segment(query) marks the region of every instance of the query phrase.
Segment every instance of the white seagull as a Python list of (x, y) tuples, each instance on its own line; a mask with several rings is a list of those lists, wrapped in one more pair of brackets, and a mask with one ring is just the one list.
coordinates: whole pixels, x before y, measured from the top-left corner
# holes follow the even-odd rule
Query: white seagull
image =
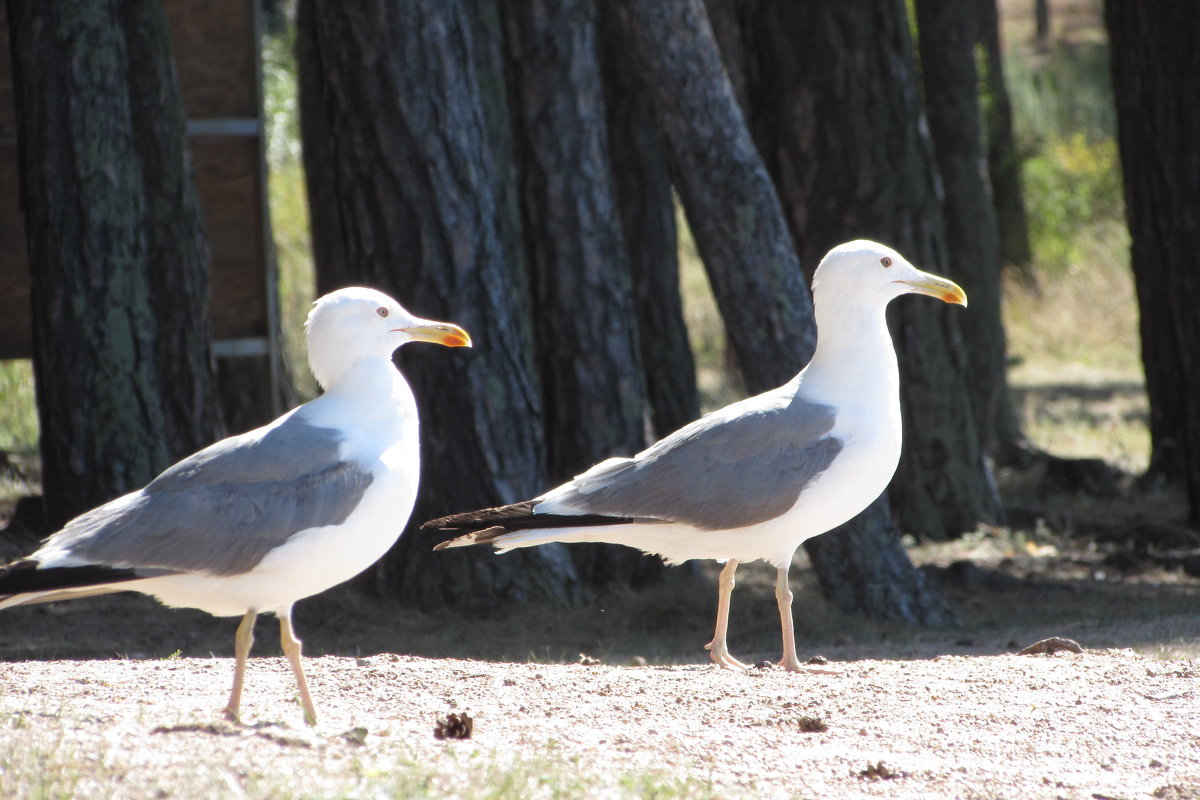
[(804, 669), (796, 655), (788, 573), (795, 551), (803, 542), (852, 519), (884, 491), (898, 465), (902, 437), (897, 360), (884, 313), (895, 297), (914, 292), (966, 306), (965, 292), (952, 281), (920, 271), (890, 247), (860, 239), (829, 251), (815, 273), (812, 289), (818, 333), (817, 348), (808, 366), (784, 386), (719, 409), (680, 429), (631, 458), (611, 458), (535, 499), (498, 508), (457, 514), (427, 522), (423, 527), (463, 534), (438, 545), (435, 549), (488, 543), (501, 552), (552, 542), (611, 542), (636, 548), (675, 564), (702, 557), (722, 562), (714, 637), (707, 647), (718, 666), (743, 670), (747, 666), (730, 655), (726, 641), (730, 597), (738, 563), (760, 559), (777, 567), (776, 595), (782, 630), (783, 657), (779, 664), (792, 672)]
[(419, 476), (418, 414), (412, 390), (392, 362), (392, 351), (410, 341), (427, 341), (449, 346), (471, 346), (470, 336), (456, 325), (417, 318), (384, 293), (368, 288), (346, 288), (317, 299), (306, 323), (309, 364), (325, 393), (261, 428), (217, 442), (167, 469), (150, 484), (75, 518), (28, 557), (0, 567), (0, 608), (125, 591), (149, 594), (168, 606), (197, 608), (217, 616), (243, 616), (235, 638), (236, 668), (225, 716), (237, 720), (256, 614), (273, 612), (279, 618), (282, 647), (294, 671), (307, 723), (316, 724), (316, 713), (302, 668), (300, 644), (290, 624), (293, 603), (352, 578), (382, 556), (398, 538), (413, 508)]

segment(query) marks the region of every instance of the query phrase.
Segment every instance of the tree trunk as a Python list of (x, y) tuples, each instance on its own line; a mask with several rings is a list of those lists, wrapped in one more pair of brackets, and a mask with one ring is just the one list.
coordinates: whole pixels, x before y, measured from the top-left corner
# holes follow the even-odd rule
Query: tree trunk
[(8, 0), (19, 129), (22, 195), (31, 272), (32, 310), (44, 492), (50, 519), (57, 523), (149, 481), (168, 463), (163, 416), (155, 365), (155, 329), (146, 269), (147, 249), (142, 227), (144, 200), (128, 92), (126, 46), (117, 4), (77, 0)]
[(638, 359), (630, 268), (624, 254), (611, 177), (592, 0), (517, 0), (503, 3), (518, 180), (528, 268), (532, 277), (536, 347), (543, 389), (549, 480), (562, 481), (603, 459), (616, 454), (631, 455), (644, 444), (642, 417), (645, 400)]
[(816, 344), (810, 297), (780, 210), (778, 196), (750, 137), (735, 98), (702, 3), (697, 0), (617, 0), (609, 3), (626, 50), (650, 106), (665, 150), (669, 170), (705, 265), (732, 346), (750, 392), (760, 392), (786, 382), (807, 362)]
[[(807, 542), (805, 546), (826, 598), (840, 609), (866, 613), (875, 618), (926, 627), (952, 627), (960, 623), (957, 616), (920, 569), (915, 569), (900, 541), (885, 493), (855, 519)], [(871, 557), (866, 565), (861, 563), (868, 553)]]
[(1050, 10), (1050, 5), (1049, 0), (1034, 0), (1035, 32), (1035, 42), (1040, 47), (1045, 49), (1048, 45), (1051, 31)]
[[(640, 363), (631, 271), (625, 253), (612, 181), (593, 0), (512, 0), (502, 3), (517, 170), (527, 262), (532, 285), (536, 350), (542, 386), (549, 483), (562, 482), (611, 456), (632, 455), (644, 447), (645, 388)], [(590, 585), (641, 582), (663, 573), (661, 561), (617, 545), (571, 546), (570, 551), (580, 576)]]
[(1141, 312), (1142, 349), (1150, 407), (1152, 450), (1150, 472), (1187, 487), (1190, 523), (1200, 525), (1200, 390), (1200, 273), (1195, 256), (1200, 250), (1200, 215), (1196, 211), (1196, 191), (1200, 183), (1200, 37), (1200, 19), (1191, 3), (1147, 4), (1129, 0), (1106, 0), (1105, 13), (1111, 44), (1111, 60), (1128, 222), (1132, 241), (1132, 264)]
[[(516, 296), (527, 299), (532, 297), (525, 260), (521, 212), (521, 200), (518, 188), (511, 116), (508, 99), (506, 58), (501, 5), (502, 0), (473, 0), (465, 6), (472, 23), (476, 76), (486, 129), (485, 137), (494, 167), (489, 173), (498, 208), (498, 222), (506, 269), (506, 280), (510, 281)], [(522, 340), (527, 348), (525, 356), (532, 365), (535, 358), (533, 319), (527, 307), (522, 307), (518, 316)], [(540, 381), (535, 371), (532, 376), (540, 397)]]
[(740, 18), (741, 0), (704, 0), (704, 6), (716, 39), (726, 74), (730, 81), (739, 107), (745, 116), (749, 101), (746, 70), (749, 62), (744, 49), (744, 40)]
[(1003, 70), (1003, 60), (996, 0), (976, 0), (977, 21), (976, 36), (983, 49), (982, 57), (977, 62), (982, 69), (980, 91), (982, 95), (988, 170), (997, 222), (1001, 263), (1027, 272), (1031, 259), (1030, 240), (1021, 177), (1021, 158), (1014, 139), (1011, 104)]
[[(650, 104), (676, 186), (693, 229), (732, 342), (751, 391), (761, 391), (789, 380), (810, 358), (816, 342), (811, 302), (775, 190), (752, 142), (722, 65), (719, 50), (700, 0), (620, 0), (611, 4), (622, 38)], [(952, 618), (938, 594), (917, 575), (891, 526), (885, 500), (835, 532), (806, 544), (826, 595), (843, 610), (918, 624), (940, 624)]]
[(986, 172), (986, 160), (983, 149), (975, 53), (975, 6), (968, 2), (947, 3), (936, 0), (915, 1), (922, 83), (937, 166), (942, 179), (941, 205), (948, 257), (965, 285), (971, 286), (970, 314), (960, 315), (965, 346), (969, 354), (967, 387), (980, 444), (991, 455), (1020, 439), (1009, 399), (1005, 337), (1001, 308), (1002, 294), (997, 223)]
[(640, 352), (654, 438), (661, 438), (700, 416), (700, 407), (694, 363), (684, 319), (680, 287), (674, 197), (669, 175), (650, 112), (622, 48), (607, 3), (599, 5), (602, 66), (604, 70), (610, 161), (626, 254), (633, 273), (634, 299), (637, 312)]
[[(748, 68), (752, 129), (779, 189), (802, 260), (812, 266), (833, 245), (859, 236), (893, 244), (920, 268), (961, 278), (946, 260), (945, 236), (936, 189), (937, 173), (925, 127), (905, 6), (898, 0), (844, 5), (797, 0), (790, 2), (748, 2), (742, 18), (749, 41), (745, 49), (756, 61)], [(889, 494), (901, 531), (943, 540), (974, 528), (979, 520), (995, 520), (1000, 506), (984, 462), (967, 395), (966, 357), (959, 328), (959, 309), (908, 298), (893, 304), (890, 314), (901, 368), (901, 398), (905, 422), (905, 448)], [(977, 288), (965, 281), (968, 295)]]
[(121, 0), (119, 7), (126, 38), (126, 54), (135, 151), (141, 164), (149, 290), (155, 321), (155, 362), (163, 405), (168, 451), (176, 461), (220, 438), (224, 433), (211, 351), (209, 257), (198, 197), (193, 184), (181, 98), (161, 0)]
[(572, 594), (576, 576), (563, 547), (546, 546), (494, 558), (476, 552), (431, 554), (431, 540), (415, 528), (421, 521), (443, 513), (518, 500), (542, 490), (540, 404), (519, 319), (529, 301), (510, 280), (501, 231), (495, 160), (489, 148), (472, 35), (474, 22), (460, 0), (413, 0), (344, 4), (303, 1), (298, 10), (298, 57), (301, 73), (301, 120), (320, 287), (351, 280), (388, 291), (417, 314), (454, 320), (471, 332), (477, 346), (467, 353), (412, 346), (403, 352), (406, 375), (414, 388), (422, 416), (422, 489), (407, 533), (376, 570), (377, 585), (416, 605), (495, 608), (498, 602), (542, 596), (565, 598)]

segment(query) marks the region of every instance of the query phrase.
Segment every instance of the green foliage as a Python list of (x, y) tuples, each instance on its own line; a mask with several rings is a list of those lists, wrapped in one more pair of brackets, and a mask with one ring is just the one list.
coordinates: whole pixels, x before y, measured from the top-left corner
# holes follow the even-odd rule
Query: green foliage
[(267, 156), (270, 164), (273, 168), (286, 163), (300, 162), (301, 146), (295, 52), (295, 26), (282, 26), (279, 31), (270, 33), (262, 38), (263, 99), (267, 138)]
[(315, 279), (310, 237), (309, 216), (302, 159), (299, 123), (297, 68), (294, 52), (295, 26), (281, 25), (278, 30), (263, 37), (263, 64), (264, 112), (266, 120), (269, 200), (278, 274), (278, 285), (284, 358), (300, 400), (316, 395), (317, 385), (307, 366), (303, 326), (310, 304), (315, 297)]
[(1025, 195), (1030, 225), (1031, 242), (1038, 268), (1048, 273), (1058, 272), (1082, 260), (1084, 244), (1093, 237), (1097, 226), (1123, 222), (1123, 198), (1119, 157), (1115, 137), (1115, 117), (1109, 73), (1107, 45), (1101, 42), (1062, 44), (1045, 53), (1019, 51), (1009, 52), (1006, 70), (1009, 89), (1012, 98), (1017, 140), (1024, 162)]
[(0, 451), (33, 454), (38, 448), (39, 425), (36, 410), (34, 380), (31, 360), (0, 361)]
[(1041, 151), (1026, 161), (1024, 173), (1032, 243), (1039, 265), (1047, 271), (1059, 271), (1081, 260), (1083, 246), (1097, 225), (1121, 220), (1123, 215), (1122, 185), (1116, 142), (1111, 138), (1090, 139), (1080, 130), (1064, 138), (1047, 142)]
[(745, 396), (739, 375), (733, 367), (724, 324), (689, 226), (681, 208), (677, 205), (676, 212), (679, 246), (680, 291), (682, 296), (684, 318), (695, 363), (702, 411), (713, 410)]
[(1116, 129), (1115, 112), (1112, 96), (1107, 42), (1062, 43), (1045, 53), (1015, 50), (1006, 54), (1005, 72), (1013, 106), (1017, 137), (1024, 147), (1036, 149), (1040, 143), (1066, 138), (1077, 132), (1084, 132), (1092, 139), (1114, 138)]

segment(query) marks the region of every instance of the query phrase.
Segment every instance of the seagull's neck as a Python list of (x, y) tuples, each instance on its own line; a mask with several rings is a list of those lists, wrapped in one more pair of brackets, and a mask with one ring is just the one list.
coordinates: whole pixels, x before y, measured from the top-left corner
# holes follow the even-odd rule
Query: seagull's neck
[(348, 364), (326, 388), (323, 396), (329, 402), (350, 407), (365, 418), (376, 418), (398, 414), (416, 414), (415, 400), (407, 383), (390, 359), (376, 356), (356, 360)]
[(818, 342), (813, 358), (799, 377), (800, 392), (809, 399), (841, 406), (886, 403), (898, 403), (899, 387), (898, 367), (893, 343), (887, 325), (885, 309), (872, 304), (835, 302), (817, 303), (815, 311), (818, 330)]

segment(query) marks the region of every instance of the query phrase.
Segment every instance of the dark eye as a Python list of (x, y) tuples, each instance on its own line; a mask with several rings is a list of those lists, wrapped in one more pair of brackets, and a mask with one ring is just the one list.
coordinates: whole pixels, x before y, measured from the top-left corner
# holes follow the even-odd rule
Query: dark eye
[(885, 256), (880, 259), (880, 263), (881, 263), (883, 267), (887, 268), (893, 265), (892, 258)]
[(389, 315), (388, 309), (384, 307), (378, 307), (376, 312), (380, 317), (385, 318)]

